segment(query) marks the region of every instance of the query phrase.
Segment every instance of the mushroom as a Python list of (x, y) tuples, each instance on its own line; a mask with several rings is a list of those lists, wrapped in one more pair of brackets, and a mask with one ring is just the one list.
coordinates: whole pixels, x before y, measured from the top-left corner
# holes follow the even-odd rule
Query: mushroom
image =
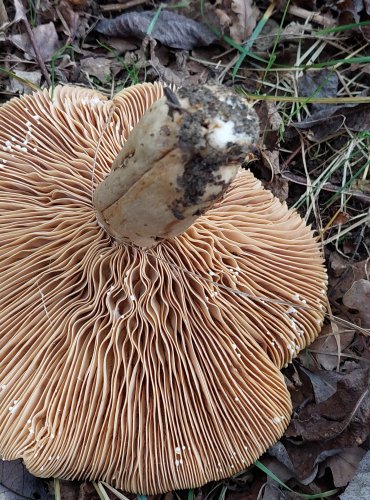
[(176, 96), (158, 84), (140, 84), (125, 90), (108, 100), (98, 92), (68, 86), (38, 93), (9, 101), (0, 110), (0, 455), (5, 461), (21, 458), (34, 476), (102, 480), (126, 491), (151, 494), (200, 485), (229, 476), (248, 466), (282, 435), (290, 419), (291, 401), (280, 370), (319, 334), (324, 315), (326, 276), (320, 249), (312, 231), (295, 211), (279, 201), (249, 172), (238, 167), (259, 134), (256, 114), (242, 98), (213, 86), (180, 90)]

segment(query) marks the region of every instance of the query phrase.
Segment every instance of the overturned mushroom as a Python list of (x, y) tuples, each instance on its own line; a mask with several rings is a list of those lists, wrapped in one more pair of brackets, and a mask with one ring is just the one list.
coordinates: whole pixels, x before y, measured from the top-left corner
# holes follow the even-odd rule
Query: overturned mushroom
[(311, 231), (297, 213), (289, 210), (260, 185), (250, 172), (239, 170), (239, 164), (257, 136), (257, 120), (249, 106), (230, 92), (212, 87), (181, 90), (177, 97), (159, 85), (142, 84), (123, 91), (110, 102), (97, 92), (71, 87), (57, 87), (52, 100), (46, 91), (10, 101), (0, 109), (0, 455), (7, 460), (21, 458), (35, 476), (103, 480), (125, 490), (148, 494), (195, 486), (231, 475), (248, 465), (281, 436), (290, 418), (291, 403), (280, 369), (317, 336), (323, 320), (326, 277), (321, 254)]

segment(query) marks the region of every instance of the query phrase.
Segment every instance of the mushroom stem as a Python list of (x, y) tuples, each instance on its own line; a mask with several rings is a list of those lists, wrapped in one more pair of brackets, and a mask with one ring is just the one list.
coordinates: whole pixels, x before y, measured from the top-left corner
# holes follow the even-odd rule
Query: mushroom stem
[(127, 241), (141, 247), (150, 247), (162, 240), (174, 237), (182, 233), (223, 194), (235, 176), (243, 160), (258, 137), (258, 118), (246, 101), (229, 90), (218, 86), (205, 86), (201, 88), (183, 88), (175, 95), (170, 89), (165, 89), (165, 96), (158, 100), (144, 115), (132, 131), (113, 164), (111, 173), (97, 187), (94, 194), (94, 204), (99, 222), (111, 236), (120, 241)]

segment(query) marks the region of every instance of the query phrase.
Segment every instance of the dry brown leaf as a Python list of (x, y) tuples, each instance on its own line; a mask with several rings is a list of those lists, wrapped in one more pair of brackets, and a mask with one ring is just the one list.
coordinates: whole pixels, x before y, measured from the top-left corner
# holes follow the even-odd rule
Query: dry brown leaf
[[(41, 70), (29, 71), (24, 71), (16, 69), (15, 68), (14, 73), (18, 78), (12, 78), (8, 87), (11, 92), (23, 94), (32, 94), (36, 88), (33, 86), (39, 87), (41, 83)], [(29, 82), (32, 85), (28, 85)]]
[(16, 23), (23, 19), (26, 15), (25, 13), (25, 9), (21, 1), (22, 0), (14, 0), (15, 15), (14, 16), (13, 22)]
[[(165, 45), (173, 48), (189, 50), (199, 46), (207, 46), (216, 41), (216, 36), (211, 32), (207, 26), (177, 13), (172, 11), (162, 10), (157, 18), (150, 36)], [(153, 20), (155, 15), (154, 11), (143, 11), (139, 12), (127, 12), (113, 19), (104, 18), (100, 20), (96, 27), (96, 31), (107, 36), (119, 37), (136, 37), (140, 39), (146, 38), (149, 26)]]
[(4, 25), (5, 24), (9, 21), (7, 13), (3, 0), (0, 0), (0, 26)]
[(341, 301), (344, 295), (351, 287), (354, 282), (358, 280), (364, 279), (368, 280), (370, 269), (370, 263), (369, 259), (364, 259), (364, 260), (351, 264), (344, 269), (343, 272), (340, 272), (341, 267), (339, 264), (337, 273), (335, 278), (330, 272), (329, 277), (329, 298), (333, 301)]
[(354, 309), (358, 311), (358, 315), (361, 320), (361, 326), (365, 328), (370, 328), (370, 281), (366, 279), (361, 279), (354, 282), (349, 290), (345, 294), (343, 297), (343, 301), (344, 305), (351, 309)]
[(6, 500), (30, 499), (50, 500), (51, 496), (46, 492), (46, 483), (41, 479), (31, 475), (23, 464), (21, 460), (11, 461), (4, 461), (0, 460), (0, 500)]
[[(296, 409), (292, 420), (285, 434), (289, 441), (284, 443), (298, 479), (304, 479), (310, 477), (315, 466), (324, 455), (329, 456), (330, 452), (341, 449), (355, 447), (363, 443), (369, 434), (370, 414), (369, 377), (370, 373), (369, 369), (355, 368), (352, 372), (348, 373), (327, 372), (323, 371), (319, 375), (330, 374), (337, 378), (336, 389), (332, 396), (320, 403), (310, 402)], [(304, 453), (302, 453), (302, 440), (304, 444)]]
[(342, 449), (339, 453), (328, 458), (324, 466), (330, 468), (332, 473), (334, 484), (337, 487), (342, 487), (347, 485), (354, 475), (359, 463), (365, 454), (365, 449), (355, 447), (355, 448)]
[(111, 75), (111, 60), (103, 57), (88, 57), (81, 60), (81, 70), (85, 72), (89, 75), (94, 76), (99, 79), (103, 83), (108, 81)]
[[(51, 22), (36, 27), (32, 29), (35, 39), (37, 47), (38, 46), (41, 57), (44, 61), (50, 60), (60, 46), (60, 44), (54, 24)], [(25, 53), (25, 57), (30, 60), (35, 59), (35, 54), (27, 33), (20, 34), (14, 34), (9, 37), (13, 44)]]
[[(252, 33), (259, 15), (259, 9), (254, 4), (253, 0), (232, 0), (230, 7), (230, 16), (232, 20), (232, 23), (230, 27), (230, 35), (236, 42), (241, 43), (247, 39)], [(226, 4), (229, 2), (223, 2)]]
[[(330, 325), (324, 327), (322, 334), (310, 347), (319, 364), (326, 370), (331, 370), (335, 369), (340, 361), (340, 353), (352, 342), (355, 331), (353, 330), (339, 330), (335, 336)], [(339, 354), (339, 360), (337, 359)]]
[(349, 500), (365, 498), (370, 498), (370, 477), (369, 473), (370, 467), (370, 451), (367, 451), (360, 463), (359, 463), (354, 477), (347, 488), (344, 493), (340, 495), (340, 500)]

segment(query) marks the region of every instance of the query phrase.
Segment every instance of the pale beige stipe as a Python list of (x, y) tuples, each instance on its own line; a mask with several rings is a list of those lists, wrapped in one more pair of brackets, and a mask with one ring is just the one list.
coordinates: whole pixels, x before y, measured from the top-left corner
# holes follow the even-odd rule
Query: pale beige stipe
[(52, 102), (48, 92), (10, 101), (0, 109), (0, 456), (7, 460), (22, 458), (30, 471), (37, 476), (103, 480), (125, 490), (146, 494), (197, 486), (211, 480), (225, 478), (246, 467), (281, 436), (289, 421), (291, 408), (289, 395), (279, 370), (318, 335), (324, 314), (326, 277), (320, 252), (312, 233), (299, 216), (275, 199), (249, 172), (240, 172), (223, 200), (196, 221), (183, 235), (166, 241), (147, 251), (114, 242), (97, 223), (92, 203), (92, 187), (105, 178), (126, 137), (147, 108), (163, 94), (160, 86), (145, 84), (128, 89), (109, 102), (97, 92), (71, 87), (56, 87)]

